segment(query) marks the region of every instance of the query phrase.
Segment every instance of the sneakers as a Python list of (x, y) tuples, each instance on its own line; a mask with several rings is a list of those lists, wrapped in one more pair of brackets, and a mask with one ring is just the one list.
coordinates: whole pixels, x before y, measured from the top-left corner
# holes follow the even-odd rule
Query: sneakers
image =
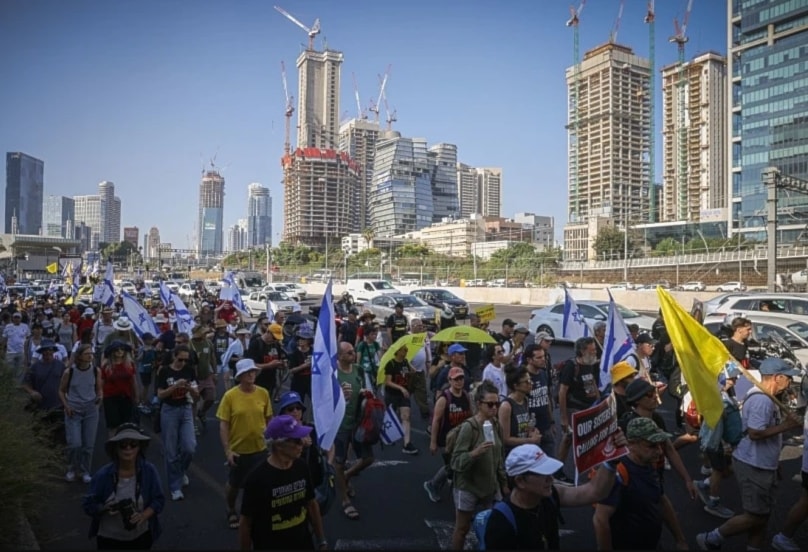
[(731, 519), (734, 515), (734, 511), (720, 504), (720, 501), (717, 499), (711, 499), (705, 504), (704, 509), (706, 512), (717, 517), (725, 519)]
[(92, 477), (90, 474), (86, 473), (84, 473), (81, 477), (82, 481), (84, 484), (88, 484), (91, 483), (92, 479)]
[(181, 490), (171, 491), (171, 500), (174, 501), (184, 500), (184, 495), (182, 491)]
[(67, 472), (65, 476), (65, 480), (68, 482), (72, 482), (76, 481), (76, 473), (71, 470)]
[(556, 483), (565, 486), (574, 486), (574, 481), (567, 476), (563, 471), (564, 470), (560, 470), (553, 476)]
[(411, 442), (407, 443), (402, 449), (403, 454), (418, 455), (419, 451)]
[(777, 533), (773, 538), (771, 543), (772, 547), (776, 550), (785, 551), (794, 551), (801, 550), (797, 544), (793, 539), (786, 536), (782, 533)]
[(146, 415), (151, 415), (152, 410), (150, 406), (144, 403), (143, 403), (138, 406), (138, 410), (141, 414)]
[(426, 481), (423, 483), (423, 487), (432, 502), (436, 503), (440, 501), (440, 496), (438, 492), (434, 488), (430, 481)]
[(189, 479), (187, 475), (183, 475), (182, 484), (183, 487), (185, 487), (189, 486)]
[(693, 480), (693, 484), (695, 488), (700, 499), (705, 506), (710, 503), (709, 488), (703, 481)]
[(696, 535), (696, 541), (697, 545), (700, 550), (721, 550), (721, 544), (717, 544), (709, 540), (708, 537), (709, 533), (705, 532)]
[(712, 468), (707, 466), (701, 466), (700, 471), (701, 475), (705, 476), (706, 477), (711, 475), (712, 473)]

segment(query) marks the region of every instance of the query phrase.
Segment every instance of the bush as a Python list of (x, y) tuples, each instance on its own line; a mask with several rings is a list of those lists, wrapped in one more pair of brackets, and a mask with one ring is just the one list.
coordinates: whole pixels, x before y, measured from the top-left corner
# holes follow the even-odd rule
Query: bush
[(43, 499), (54, 486), (54, 476), (63, 464), (63, 448), (54, 446), (52, 440), (39, 426), (34, 415), (24, 409), (28, 396), (22, 392), (4, 364), (0, 362), (0, 404), (3, 410), (0, 419), (0, 487), (3, 497), (0, 501), (0, 549), (16, 547), (21, 516), (35, 516)]

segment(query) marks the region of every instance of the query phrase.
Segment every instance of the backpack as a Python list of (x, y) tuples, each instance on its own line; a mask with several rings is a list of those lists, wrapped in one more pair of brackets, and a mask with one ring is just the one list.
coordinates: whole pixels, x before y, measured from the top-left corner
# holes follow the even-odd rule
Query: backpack
[(359, 403), (359, 420), (354, 432), (354, 440), (362, 444), (369, 445), (373, 445), (379, 442), (381, 437), (381, 432), (383, 428), (386, 409), (384, 402), (368, 391), (361, 391), (362, 400)]
[(723, 428), (722, 439), (726, 442), (733, 446), (738, 445), (745, 434), (741, 414), (738, 405), (733, 400), (728, 403), (725, 402), (723, 421)]
[(471, 427), (472, 435), (472, 443), (476, 442), (477, 438), (474, 434), (476, 431), (479, 435), (479, 424), (473, 423), (474, 417), (471, 416), (453, 428), (447, 433), (445, 441), (445, 453), (449, 455), (453, 454), (457, 439), (464, 424), (469, 423)]
[(475, 515), (472, 525), (478, 544), (478, 550), (485, 550), (485, 535), (488, 522), (492, 512), (495, 509), (504, 515), (512, 527), (515, 534), (518, 531), (516, 521), (512, 509), (505, 501), (495, 502), (493, 508), (486, 509), (479, 512)]
[[(67, 368), (68, 374), (66, 387), (68, 391), (69, 390), (73, 375), (74, 367), (69, 367), (71, 368)], [(94, 365), (89, 368), (93, 371), (94, 379), (94, 385), (97, 384), (97, 376), (98, 374), (97, 369)]]

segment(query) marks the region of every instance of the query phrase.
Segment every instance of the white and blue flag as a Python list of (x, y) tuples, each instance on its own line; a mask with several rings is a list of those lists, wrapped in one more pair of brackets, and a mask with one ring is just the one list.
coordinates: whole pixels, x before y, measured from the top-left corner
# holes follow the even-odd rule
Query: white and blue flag
[(272, 308), (271, 307), (271, 302), (269, 298), (267, 298), (266, 303), (266, 308), (267, 322), (271, 324), (272, 323), (274, 322), (275, 318), (275, 314)]
[(182, 333), (186, 333), (190, 336), (195, 324), (193, 316), (189, 311), (187, 307), (181, 299), (176, 293), (170, 292), (170, 299), (171, 303), (174, 307), (174, 311), (178, 332)]
[(221, 288), (219, 295), (219, 299), (226, 301), (230, 301), (235, 309), (245, 315), (248, 313), (239, 289), (235, 281), (232, 271), (228, 271), (225, 275), (222, 280), (226, 285)]
[(168, 308), (172, 301), (171, 299), (172, 293), (171, 289), (166, 285), (165, 281), (161, 280), (159, 283), (159, 296), (164, 307)]
[(380, 437), (382, 441), (385, 445), (391, 445), (404, 438), (404, 432), (400, 421), (396, 414), (392, 404), (386, 407), (383, 425)]
[(322, 302), (315, 334), (312, 365), (311, 400), (314, 413), (314, 422), (319, 441), (319, 445), (322, 450), (330, 450), (343, 419), (346, 406), (342, 388), (337, 375), (337, 362), (338, 348), (332, 292), (332, 281), (329, 279)]
[(123, 311), (132, 323), (133, 328), (138, 338), (142, 340), (145, 333), (149, 333), (153, 336), (157, 337), (160, 333), (155, 322), (149, 313), (138, 301), (125, 291), (121, 290), (121, 295), (123, 302)]
[(627, 359), (632, 355), (636, 355), (636, 346), (610, 292), (609, 292), (609, 307), (600, 368), (600, 390), (603, 391), (611, 382), (610, 370), (613, 365)]
[(102, 304), (105, 306), (112, 306), (115, 300), (114, 277), (114, 271), (112, 262), (108, 260), (105, 274), (103, 280), (94, 287), (92, 300)]
[(583, 337), (587, 337), (593, 335), (584, 317), (567, 288), (564, 289), (565, 297), (562, 326), (562, 337), (573, 341)]

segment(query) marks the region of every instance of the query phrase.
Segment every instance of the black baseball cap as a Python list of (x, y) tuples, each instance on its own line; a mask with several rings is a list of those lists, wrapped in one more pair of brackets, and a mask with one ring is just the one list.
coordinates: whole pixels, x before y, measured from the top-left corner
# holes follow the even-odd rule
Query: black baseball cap
[(502, 326), (509, 326), (513, 327), (517, 325), (516, 324), (512, 319), (508, 318), (507, 318), (502, 322)]

